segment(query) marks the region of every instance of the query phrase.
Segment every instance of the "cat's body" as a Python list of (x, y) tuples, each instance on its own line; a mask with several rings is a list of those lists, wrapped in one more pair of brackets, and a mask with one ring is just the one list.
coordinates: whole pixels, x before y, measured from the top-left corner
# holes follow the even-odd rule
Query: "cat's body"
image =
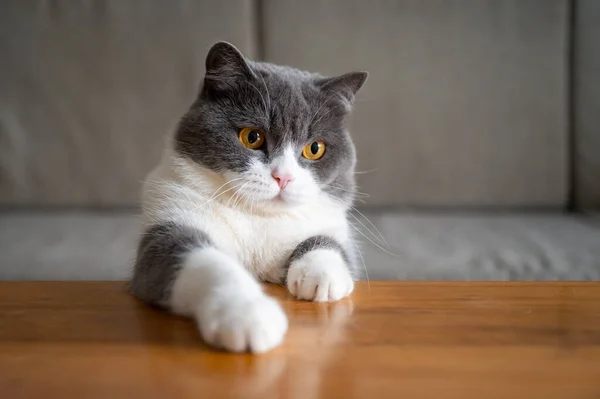
[(343, 125), (344, 116), (350, 111), (354, 95), (367, 78), (365, 73), (348, 74), (337, 78), (327, 78), (288, 68), (248, 61), (230, 44), (220, 43), (212, 48), (207, 58), (207, 73), (202, 91), (169, 140), (161, 162), (145, 181), (143, 197), (144, 233), (141, 238), (131, 287), (134, 294), (146, 301), (196, 319), (204, 340), (209, 344), (229, 350), (262, 352), (280, 343), (287, 329), (287, 319), (278, 304), (261, 291), (258, 280), (286, 284), (291, 293), (301, 299), (323, 301), (341, 299), (352, 291), (356, 248), (346, 216), (353, 200), (355, 158), (353, 145)]

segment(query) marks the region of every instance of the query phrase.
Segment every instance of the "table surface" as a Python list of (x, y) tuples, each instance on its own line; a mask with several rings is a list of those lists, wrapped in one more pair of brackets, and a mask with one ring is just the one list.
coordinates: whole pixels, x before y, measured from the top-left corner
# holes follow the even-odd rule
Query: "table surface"
[(210, 350), (202, 344), (193, 322), (144, 305), (128, 295), (123, 282), (0, 282), (0, 396), (11, 399), (28, 397), (61, 398), (303, 398), (496, 398), (600, 398), (600, 283), (559, 283), (359, 282), (351, 298), (336, 303), (318, 304), (293, 300), (282, 287), (266, 286), (267, 291), (279, 298), (290, 319), (290, 328), (283, 346), (263, 355), (231, 354)]

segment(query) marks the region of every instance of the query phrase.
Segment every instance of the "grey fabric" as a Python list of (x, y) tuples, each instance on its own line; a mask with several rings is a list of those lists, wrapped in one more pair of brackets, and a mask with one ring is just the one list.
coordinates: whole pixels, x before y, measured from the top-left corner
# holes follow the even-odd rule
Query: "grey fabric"
[(204, 70), (204, 58), (211, 44), (219, 40), (230, 40), (251, 57), (256, 53), (256, 26), (254, 22), (254, 2), (250, 0), (40, 1), (4, 0), (0, 5), (0, 204), (37, 205), (126, 205), (136, 203), (141, 181), (160, 156), (165, 133), (185, 111), (196, 95)]
[(576, 22), (574, 43), (575, 47), (574, 72), (575, 160), (576, 175), (575, 184), (577, 205), (582, 209), (600, 209), (600, 73), (600, 2), (593, 0), (581, 0), (576, 2)]
[(128, 278), (133, 269), (138, 239), (142, 232), (135, 215), (128, 213), (110, 213), (106, 212), (90, 213), (70, 212), (48, 213), (35, 212), (31, 213), (0, 214), (0, 279), (33, 280), (116, 280)]
[[(366, 257), (367, 268), (374, 278), (412, 280), (417, 279), (432, 280), (600, 280), (600, 219), (556, 214), (405, 214), (383, 213), (378, 215), (372, 215), (372, 219), (388, 242), (390, 250), (395, 256), (390, 255), (370, 245)], [(368, 240), (363, 238), (363, 242), (369, 244)]]
[(567, 194), (567, 59), (568, 1), (552, 0), (373, 1), (353, 0), (264, 0), (263, 5), (264, 53), (267, 61), (286, 64), (333, 75), (353, 69), (370, 71), (369, 79), (359, 95), (352, 129), (358, 148), (359, 169), (376, 171), (359, 177), (359, 185), (372, 196), (368, 204), (431, 206), (537, 206), (562, 208)]
[[(370, 279), (443, 280), (513, 280), (600, 279), (600, 217), (580, 217), (555, 214), (416, 214), (373, 212), (366, 215), (379, 229), (389, 244), (388, 251), (398, 256), (389, 255), (363, 238), (361, 248)], [(116, 280), (128, 278), (132, 269), (139, 232), (136, 215), (124, 213), (88, 213), (64, 212), (60, 213), (36, 213), (0, 214), (0, 279), (52, 280), (56, 279), (75, 280)], [(361, 220), (374, 234), (362, 229), (370, 239), (376, 242), (377, 232), (365, 220)]]

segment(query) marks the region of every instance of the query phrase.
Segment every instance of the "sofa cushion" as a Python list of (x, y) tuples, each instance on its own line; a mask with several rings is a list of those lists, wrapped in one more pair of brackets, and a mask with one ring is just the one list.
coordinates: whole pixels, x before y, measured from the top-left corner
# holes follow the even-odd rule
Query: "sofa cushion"
[[(554, 214), (540, 215), (505, 214), (501, 215), (465, 214), (418, 214), (371, 212), (365, 215), (377, 226), (389, 245), (378, 243), (376, 230), (359, 215), (352, 219), (354, 225), (361, 228), (368, 239), (359, 234), (358, 240), (363, 242), (361, 248), (369, 278), (373, 280), (387, 279), (470, 280), (519, 280), (600, 279), (600, 218), (572, 216)], [(116, 280), (128, 278), (133, 263), (139, 229), (135, 213), (104, 213), (59, 212), (55, 213), (0, 213), (0, 279), (49, 280)], [(375, 242), (394, 256), (375, 246), (370, 241)]]

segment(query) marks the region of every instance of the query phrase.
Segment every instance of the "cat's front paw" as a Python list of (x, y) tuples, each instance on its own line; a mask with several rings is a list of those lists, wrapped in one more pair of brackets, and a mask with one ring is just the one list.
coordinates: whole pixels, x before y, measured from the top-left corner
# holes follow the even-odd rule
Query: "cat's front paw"
[(321, 249), (309, 252), (301, 258), (291, 263), (287, 276), (287, 287), (291, 294), (295, 296), (299, 299), (310, 300), (319, 302), (332, 301), (336, 301), (349, 295), (353, 291), (354, 283), (347, 266), (340, 254), (336, 251), (332, 250)]
[(248, 351), (256, 353), (265, 352), (277, 346), (282, 342), (288, 327), (288, 320), (280, 305), (274, 299), (262, 294), (257, 296), (247, 297), (238, 294), (226, 295), (220, 293), (206, 299), (198, 311), (197, 318), (200, 331), (205, 342), (212, 346), (234, 352), (243, 352)]

